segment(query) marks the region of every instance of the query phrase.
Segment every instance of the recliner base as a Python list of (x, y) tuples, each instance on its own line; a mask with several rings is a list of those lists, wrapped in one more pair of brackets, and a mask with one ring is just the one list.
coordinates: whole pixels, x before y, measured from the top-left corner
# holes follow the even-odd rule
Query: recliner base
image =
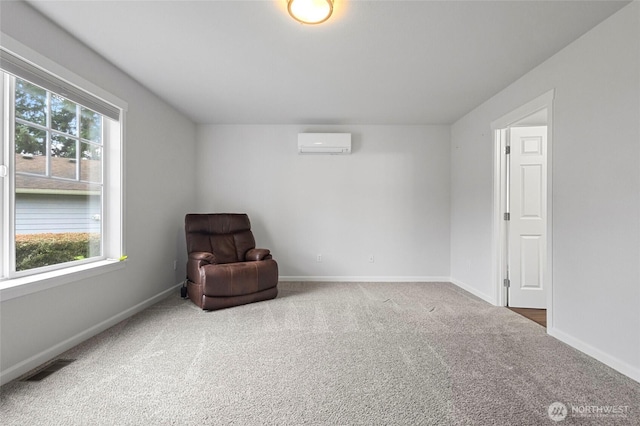
[(203, 286), (196, 284), (189, 280), (187, 282), (187, 293), (189, 298), (198, 306), (204, 310), (216, 310), (272, 299), (276, 298), (278, 292), (277, 287), (274, 287), (249, 294), (224, 297), (216, 297), (203, 295)]

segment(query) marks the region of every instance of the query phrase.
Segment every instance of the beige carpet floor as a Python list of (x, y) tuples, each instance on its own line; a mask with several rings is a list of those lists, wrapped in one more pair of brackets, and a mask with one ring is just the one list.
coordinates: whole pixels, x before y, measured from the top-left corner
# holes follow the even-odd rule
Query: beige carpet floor
[[(507, 309), (492, 306), (449, 283), (284, 283), (277, 299), (215, 312), (204, 312), (176, 294), (59, 356), (74, 362), (39, 382), (15, 381), (0, 388), (0, 422), (4, 425), (541, 425), (547, 424), (640, 425), (640, 384), (545, 334), (544, 328)], [(557, 423), (549, 417), (549, 406), (560, 401), (568, 411), (566, 418)], [(562, 414), (554, 405), (556, 419)], [(599, 407), (609, 413), (592, 412)]]

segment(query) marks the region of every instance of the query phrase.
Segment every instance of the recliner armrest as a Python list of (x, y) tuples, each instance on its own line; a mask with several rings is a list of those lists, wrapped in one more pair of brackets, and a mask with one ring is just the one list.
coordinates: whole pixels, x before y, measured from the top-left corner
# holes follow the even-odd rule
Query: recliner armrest
[(192, 252), (188, 254), (187, 271), (187, 278), (194, 283), (198, 284), (202, 284), (204, 281), (204, 274), (202, 268), (204, 266), (216, 263), (215, 254), (208, 252)]
[(189, 253), (188, 260), (191, 261), (196, 261), (199, 265), (212, 264), (216, 264), (215, 254), (208, 252), (193, 252)]
[(270, 251), (271, 250), (259, 248), (255, 248), (247, 251), (245, 255), (245, 261), (258, 261), (270, 259), (272, 258)]

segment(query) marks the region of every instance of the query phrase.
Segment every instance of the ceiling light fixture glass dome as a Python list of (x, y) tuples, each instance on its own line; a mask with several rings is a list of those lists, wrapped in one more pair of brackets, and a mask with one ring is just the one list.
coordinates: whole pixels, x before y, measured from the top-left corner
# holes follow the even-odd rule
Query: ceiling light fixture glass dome
[(304, 24), (319, 24), (329, 19), (333, 11), (333, 0), (288, 0), (288, 12), (294, 19)]

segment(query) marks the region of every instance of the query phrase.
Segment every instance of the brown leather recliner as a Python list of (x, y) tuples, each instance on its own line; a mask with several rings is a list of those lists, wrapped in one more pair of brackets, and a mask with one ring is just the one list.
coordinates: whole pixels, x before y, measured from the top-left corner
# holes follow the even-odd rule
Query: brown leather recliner
[(185, 218), (185, 227), (188, 256), (187, 269), (187, 294), (194, 303), (205, 310), (214, 310), (271, 299), (277, 297), (278, 266), (267, 249), (255, 248), (255, 241), (252, 233), (249, 219), (246, 214), (188, 214)]

